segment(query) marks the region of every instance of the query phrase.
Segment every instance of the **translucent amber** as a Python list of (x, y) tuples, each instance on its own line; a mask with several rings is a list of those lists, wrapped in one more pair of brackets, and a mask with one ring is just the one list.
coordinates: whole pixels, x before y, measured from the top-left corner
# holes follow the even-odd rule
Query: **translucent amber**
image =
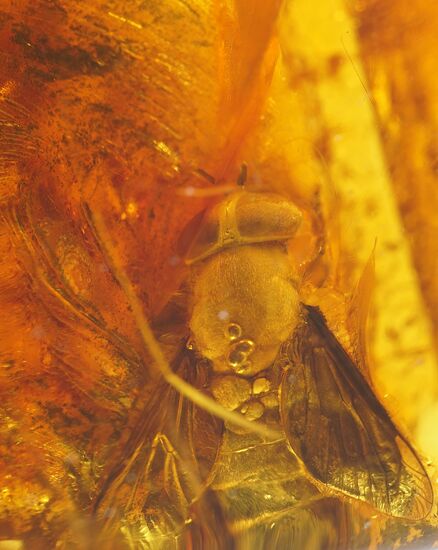
[[(200, 346), (190, 335), (190, 316), (196, 303), (190, 290), (199, 275), (198, 264), (189, 269), (183, 258), (201, 227), (204, 209), (222, 200), (247, 165), (246, 191), (278, 194), (301, 213), (302, 224), (286, 248), (295, 268), (290, 277), (290, 296), (300, 280), (300, 300), (320, 307), (333, 331), (426, 465), (436, 492), (438, 381), (436, 347), (438, 330), (437, 225), (437, 186), (438, 4), (427, 0), (251, 0), (89, 0), (14, 0), (0, 6), (0, 548), (22, 549), (71, 548), (233, 548), (390, 548), (437, 545), (436, 504), (428, 518), (413, 522), (385, 515), (318, 483), (304, 472), (283, 434), (274, 439), (228, 425), (182, 396), (162, 379), (141, 336), (131, 302), (115, 272), (125, 272), (169, 364), (185, 382), (204, 394), (213, 390), (237, 412), (272, 435), (281, 423), (278, 392), (280, 372), (289, 372), (287, 362), (236, 392), (220, 384), (225, 374), (212, 374), (207, 340)], [(216, 311), (221, 328), (237, 321), (223, 308)], [(254, 234), (250, 207), (240, 231), (244, 237)], [(279, 307), (285, 300), (266, 285), (259, 294), (273, 295)], [(289, 311), (288, 326), (278, 321), (285, 333), (298, 320)], [(283, 336), (269, 353), (285, 353)], [(215, 226), (203, 241), (217, 246)], [(280, 259), (270, 271), (283, 271)], [(290, 231), (299, 214), (285, 224)], [(107, 232), (98, 230), (102, 218)]]

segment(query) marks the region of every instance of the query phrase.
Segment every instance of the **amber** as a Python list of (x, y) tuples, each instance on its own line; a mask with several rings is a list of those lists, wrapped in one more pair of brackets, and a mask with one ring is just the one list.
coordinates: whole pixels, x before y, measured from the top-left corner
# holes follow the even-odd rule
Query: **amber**
[[(300, 299), (321, 307), (332, 330), (367, 375), (381, 401), (419, 453), (437, 491), (438, 368), (436, 350), (438, 329), (437, 226), (437, 46), (438, 6), (431, 1), (347, 0), (150, 0), (146, 1), (2, 0), (0, 12), (0, 548), (93, 548), (160, 548), (150, 535), (153, 524), (174, 532), (172, 547), (208, 548), (237, 542), (243, 548), (287, 548), (293, 534), (295, 547), (315, 549), (322, 539), (326, 548), (393, 548), (437, 544), (436, 505), (428, 518), (414, 523), (395, 520), (328, 490), (327, 500), (318, 500), (314, 482), (303, 476), (283, 440), (260, 443), (260, 435), (236, 429), (227, 431), (221, 443), (228, 452), (217, 455), (218, 419), (177, 399), (161, 379), (138, 330), (131, 305), (114, 271), (114, 248), (167, 359), (173, 364), (178, 343), (186, 337), (190, 322), (187, 288), (194, 275), (182, 258), (202, 225), (196, 215), (234, 188), (244, 162), (247, 167), (246, 190), (279, 194), (302, 211), (302, 227), (289, 244), (298, 279), (308, 274)], [(243, 403), (241, 413), (277, 426), (278, 396), (271, 389), (277, 380), (256, 381), (262, 397)], [(216, 477), (202, 499), (187, 503), (200, 487), (178, 475), (188, 446), (198, 460), (201, 480), (213, 471)], [(207, 377), (201, 360), (195, 371), (183, 365), (180, 375), (199, 390), (221, 386)], [(177, 447), (159, 428), (173, 409), (181, 412)], [(272, 530), (255, 519), (276, 514), (278, 501), (296, 512), (283, 516)], [(274, 473), (285, 480), (277, 495), (269, 494), (267, 480)], [(106, 234), (99, 230), (98, 215), (105, 221)], [(127, 470), (132, 480), (118, 483)]]

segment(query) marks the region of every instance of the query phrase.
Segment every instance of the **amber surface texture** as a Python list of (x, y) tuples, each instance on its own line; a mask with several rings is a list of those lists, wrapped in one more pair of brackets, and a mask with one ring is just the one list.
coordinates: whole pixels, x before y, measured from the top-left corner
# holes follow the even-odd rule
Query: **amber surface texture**
[(364, 549), (432, 548), (438, 545), (436, 494), (438, 487), (438, 234), (438, 56), (438, 3), (424, 0), (41, 0), (0, 0), (0, 550), (95, 549)]

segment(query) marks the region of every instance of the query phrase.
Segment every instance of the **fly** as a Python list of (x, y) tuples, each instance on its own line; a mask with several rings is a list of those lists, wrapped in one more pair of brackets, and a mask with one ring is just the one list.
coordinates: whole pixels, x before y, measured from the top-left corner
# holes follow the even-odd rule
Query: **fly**
[[(274, 194), (249, 192), (241, 188), (206, 210), (184, 258), (191, 271), (185, 288), (184, 321), (186, 330), (170, 370), (170, 386), (163, 381), (145, 407), (143, 426), (127, 446), (129, 459), (111, 477), (102, 491), (96, 507), (97, 512), (120, 506), (121, 521), (137, 537), (179, 537), (188, 523), (196, 524), (200, 509), (217, 508), (223, 532), (227, 532), (229, 521), (223, 509), (224, 493), (229, 485), (224, 472), (231, 472), (239, 455), (261, 466), (260, 480), (253, 485), (251, 500), (257, 500), (257, 485), (262, 485), (265, 473), (273, 480), (262, 497), (277, 516), (286, 491), (291, 490), (289, 507), (303, 499), (319, 499), (318, 495), (338, 496), (340, 500), (361, 501), (387, 516), (416, 520), (427, 517), (433, 502), (431, 485), (424, 467), (409, 441), (402, 435), (381, 403), (364, 375), (330, 330), (320, 308), (304, 304), (301, 299), (298, 271), (288, 252), (287, 243), (295, 236), (301, 221), (301, 213), (291, 201)], [(205, 405), (185, 391), (179, 392), (173, 375), (207, 398)], [(292, 487), (283, 481), (299, 479), (303, 473), (309, 485)], [(266, 438), (260, 427), (265, 427), (278, 437)], [(215, 402), (225, 413), (218, 414), (209, 406)], [(251, 518), (242, 517), (239, 521), (247, 526)], [(276, 462), (281, 456), (281, 480)], [(251, 439), (251, 431), (260, 433)]]

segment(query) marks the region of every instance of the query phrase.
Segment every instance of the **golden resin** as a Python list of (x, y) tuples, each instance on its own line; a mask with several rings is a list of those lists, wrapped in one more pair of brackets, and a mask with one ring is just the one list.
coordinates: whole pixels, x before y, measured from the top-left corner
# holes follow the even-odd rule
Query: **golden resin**
[[(437, 46), (438, 4), (425, 0), (169, 0), (141, 2), (134, 0), (17, 0), (0, 6), (0, 548), (28, 550), (101, 548), (115, 550), (203, 548), (258, 550), (273, 548), (380, 550), (438, 545), (436, 501), (426, 518), (430, 496), (425, 467), (436, 493), (438, 453), (437, 270)], [(333, 379), (342, 390), (343, 401), (333, 393)], [(365, 462), (357, 441), (368, 445)], [(343, 376), (332, 357), (347, 366)], [(358, 434), (358, 416), (367, 428)]]

